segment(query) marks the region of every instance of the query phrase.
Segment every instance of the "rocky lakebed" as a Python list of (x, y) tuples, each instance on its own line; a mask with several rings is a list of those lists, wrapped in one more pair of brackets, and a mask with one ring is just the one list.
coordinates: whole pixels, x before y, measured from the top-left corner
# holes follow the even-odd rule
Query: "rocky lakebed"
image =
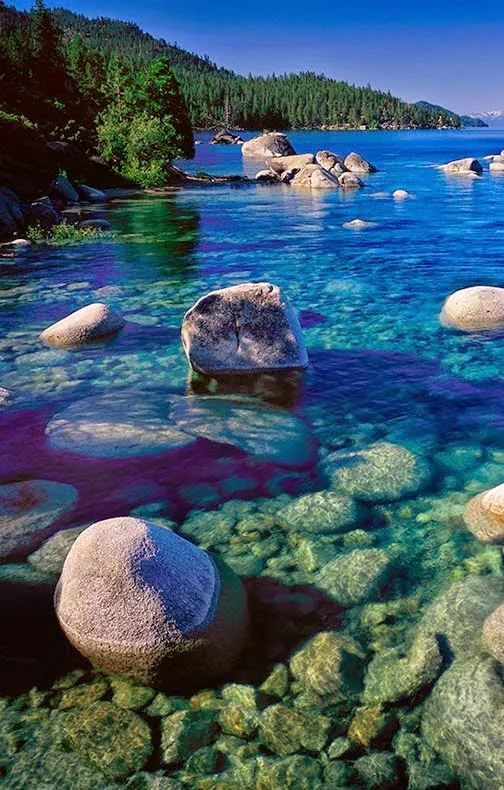
[[(0, 260), (0, 786), (7, 790), (126, 787), (130, 790), (315, 790), (319, 789), (500, 790), (504, 787), (504, 438), (503, 401), (504, 232), (497, 214), (504, 194), (497, 168), (479, 175), (473, 163), (498, 158), (499, 136), (486, 131), (467, 133), (299, 133), (291, 138), (296, 151), (362, 151), (369, 166), (357, 188), (341, 186), (340, 175), (351, 172), (345, 157), (332, 159), (332, 188), (292, 189), (300, 172), (317, 181), (318, 162), (298, 162), (288, 178), (281, 154), (258, 182), (112, 198), (97, 209), (117, 233), (74, 245), (29, 245)], [(203, 140), (193, 168), (254, 176), (238, 145), (221, 148)], [(454, 178), (431, 164), (466, 162)]]

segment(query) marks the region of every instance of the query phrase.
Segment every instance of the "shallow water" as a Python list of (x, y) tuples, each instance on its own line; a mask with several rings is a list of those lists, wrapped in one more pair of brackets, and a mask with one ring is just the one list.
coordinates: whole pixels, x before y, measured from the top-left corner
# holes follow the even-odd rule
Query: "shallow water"
[[(259, 686), (275, 663), (287, 664), (296, 648), (316, 632), (335, 628), (359, 641), (367, 665), (375, 652), (403, 644), (428, 605), (445, 586), (472, 573), (501, 575), (499, 549), (479, 546), (461, 522), (464, 505), (472, 495), (504, 481), (504, 440), (503, 395), (504, 347), (501, 336), (469, 335), (446, 330), (437, 320), (443, 301), (453, 290), (476, 284), (504, 285), (504, 176), (485, 174), (480, 178), (449, 177), (432, 166), (452, 159), (498, 153), (504, 146), (504, 133), (480, 130), (455, 132), (293, 133), (290, 137), (298, 153), (326, 148), (345, 155), (355, 149), (379, 168), (358, 192), (305, 193), (284, 185), (196, 188), (137, 199), (115, 201), (102, 208), (119, 234), (113, 239), (64, 247), (37, 248), (0, 261), (0, 384), (12, 393), (0, 420), (0, 485), (36, 478), (74, 485), (79, 499), (34, 542), (27, 542), (7, 558), (18, 565), (53, 531), (135, 511), (161, 523), (166, 519), (202, 547), (219, 552), (248, 582), (262, 626), (254, 625), (256, 644), (234, 679)], [(184, 312), (205, 291), (250, 280), (277, 282), (300, 313), (311, 363), (304, 379), (242, 381), (225, 391), (191, 379), (178, 334)], [(276, 515), (306, 493), (349, 487), (330, 482), (324, 459), (331, 452), (364, 450), (377, 442), (390, 442), (428, 459), (430, 479), (398, 497), (354, 495), (365, 504), (366, 514), (338, 531), (320, 534), (311, 507), (302, 508), (293, 525)], [(128, 323), (116, 339), (105, 345), (72, 351), (44, 347), (38, 335), (50, 323), (92, 301), (105, 301), (121, 311)], [(327, 587), (320, 602), (321, 569), (328, 558), (371, 547), (386, 551), (392, 566), (387, 580), (354, 605), (335, 604)], [(393, 716), (396, 728), (344, 755), (345, 777), (327, 773), (327, 745), (293, 750), (316, 761), (327, 786), (379, 786), (353, 766), (368, 750), (400, 756), (394, 788), (411, 785), (411, 765), (398, 748), (396, 730), (418, 732), (422, 700), (419, 707), (399, 705)], [(241, 774), (236, 765), (251, 765), (256, 756), (277, 753), (264, 740), (246, 736), (253, 743), (244, 757), (234, 754), (243, 744), (217, 744), (232, 751), (224, 768), (205, 780), (180, 765), (167, 769), (190, 787), (256, 786), (257, 774)], [(195, 160), (186, 166), (193, 172), (254, 174), (262, 166), (242, 159), (239, 147), (210, 146), (202, 133)], [(362, 701), (354, 688), (338, 705), (338, 727), (327, 699), (318, 712), (333, 718), (332, 737), (344, 737)], [(139, 428), (133, 442), (123, 447), (109, 428), (114, 415)], [(187, 436), (185, 443), (161, 436), (172, 410)], [(365, 230), (344, 229), (343, 224), (357, 217), (377, 225)], [(327, 558), (312, 558), (307, 536), (327, 549)], [(412, 199), (395, 202), (389, 195), (396, 188), (408, 189)], [(301, 691), (294, 684), (281, 698), (291, 707)], [(288, 621), (280, 641), (267, 619)], [(8, 778), (23, 758), (10, 755), (5, 763)], [(252, 406), (231, 398), (237, 391), (253, 397)], [(211, 522), (190, 511), (217, 511)], [(252, 519), (259, 525), (251, 538), (244, 524)], [(83, 426), (73, 418), (76, 407), (88, 422)], [(294, 595), (304, 595), (311, 604), (297, 606)], [(46, 707), (61, 705), (53, 690)], [(146, 767), (152, 774), (160, 765), (153, 757)], [(200, 401), (202, 393), (228, 398)]]

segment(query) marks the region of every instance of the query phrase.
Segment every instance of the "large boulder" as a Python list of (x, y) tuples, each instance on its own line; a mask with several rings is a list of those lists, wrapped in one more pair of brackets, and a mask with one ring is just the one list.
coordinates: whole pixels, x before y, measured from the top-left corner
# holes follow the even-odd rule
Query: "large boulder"
[(114, 334), (124, 326), (125, 322), (121, 315), (104, 303), (92, 303), (74, 312), (52, 325), (42, 332), (40, 336), (42, 340), (50, 345), (64, 347), (81, 345)]
[(377, 172), (377, 168), (358, 154), (352, 151), (344, 160), (344, 165), (346, 169), (354, 173), (368, 173)]
[(26, 225), (34, 225), (46, 230), (62, 222), (62, 218), (58, 213), (49, 197), (43, 197), (33, 202), (24, 209), (24, 217)]
[(433, 470), (426, 459), (400, 446), (387, 442), (380, 442), (362, 450), (341, 450), (328, 455), (323, 464), (324, 469), (331, 479), (333, 488), (338, 489), (360, 500), (371, 502), (391, 502), (415, 495), (428, 486), (431, 481)]
[(316, 163), (333, 175), (337, 176), (347, 171), (344, 158), (327, 150), (322, 150), (317, 152), (315, 159)]
[(481, 163), (475, 158), (468, 157), (463, 159), (454, 160), (438, 167), (440, 169), (449, 174), (475, 174), (479, 175), (483, 170)]
[(303, 154), (299, 155), (286, 156), (278, 157), (274, 157), (266, 160), (266, 163), (270, 170), (280, 176), (287, 171), (298, 171), (308, 164), (313, 164), (315, 160), (312, 154)]
[(338, 179), (319, 165), (315, 164), (307, 164), (295, 175), (291, 182), (292, 186), (314, 189), (330, 189), (339, 188)]
[(492, 172), (504, 172), (504, 158), (501, 158), (502, 160), (492, 162), (489, 166), (489, 170)]
[(464, 521), (467, 527), (480, 542), (488, 544), (504, 544), (504, 483), (473, 497), (468, 503), (464, 512)]
[(107, 201), (106, 193), (102, 190), (82, 184), (79, 184), (77, 188), (79, 195), (82, 200), (86, 202), (97, 203)]
[(29, 480), (0, 486), (0, 561), (12, 556), (27, 554), (41, 544), (44, 539), (49, 536), (52, 527), (65, 512), (71, 510), (77, 499), (77, 490), (71, 485), (45, 480)]
[(439, 753), (442, 758), (462, 779), (464, 788), (476, 790), (501, 790), (504, 786), (504, 740), (502, 736), (504, 725), (504, 686), (498, 665), (489, 657), (479, 655), (467, 660), (457, 660), (441, 675), (423, 708), (422, 732), (427, 743)]
[(55, 593), (55, 606), (60, 625), (72, 644), (88, 659), (103, 669), (125, 675), (143, 684), (159, 687), (179, 688), (205, 682), (226, 672), (235, 662), (244, 646), (248, 623), (246, 598), (239, 579), (227, 566), (171, 531), (139, 519), (124, 517), (97, 522), (82, 532), (68, 554)]
[(478, 331), (498, 328), (504, 326), (504, 288), (488, 286), (474, 286), (456, 291), (447, 298), (441, 311), (440, 320), (447, 326), (467, 331)]
[(245, 142), (242, 146), (242, 153), (244, 157), (267, 159), (271, 157), (281, 157), (295, 155), (295, 151), (286, 135), (278, 132), (264, 134)]
[(185, 314), (182, 327), (182, 341), (186, 355), (193, 369), (205, 374), (225, 374), (303, 368), (309, 363), (298, 317), (278, 287), (269, 283), (245, 283), (211, 292), (200, 298), (192, 308)]

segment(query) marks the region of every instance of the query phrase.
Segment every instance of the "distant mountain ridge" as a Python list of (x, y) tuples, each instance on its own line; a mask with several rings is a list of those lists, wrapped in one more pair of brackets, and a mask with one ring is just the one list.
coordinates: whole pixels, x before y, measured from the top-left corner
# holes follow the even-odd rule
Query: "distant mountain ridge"
[(479, 113), (471, 113), (470, 117), (475, 120), (479, 120), (485, 122), (485, 125), (491, 127), (500, 129), (504, 129), (504, 109), (502, 110), (498, 110), (490, 111)]
[(438, 111), (446, 113), (450, 117), (456, 117), (460, 118), (461, 125), (468, 128), (477, 127), (483, 128), (488, 126), (480, 116), (464, 115), (460, 115), (444, 107), (425, 101), (416, 102), (416, 106), (434, 111)]

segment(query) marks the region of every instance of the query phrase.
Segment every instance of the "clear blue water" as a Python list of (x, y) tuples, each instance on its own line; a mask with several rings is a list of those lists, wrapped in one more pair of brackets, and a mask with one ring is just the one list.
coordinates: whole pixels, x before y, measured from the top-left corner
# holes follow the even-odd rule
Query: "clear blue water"
[[(367, 544), (402, 554), (401, 571), (380, 594), (380, 601), (405, 601), (401, 616), (375, 632), (366, 630), (359, 605), (342, 614), (345, 629), (363, 639), (368, 650), (401, 643), (443, 585), (470, 572), (498, 572), (498, 549), (483, 550), (463, 527), (460, 515), (469, 497), (504, 480), (503, 345), (500, 336), (466, 335), (444, 329), (437, 318), (444, 300), (454, 290), (476, 284), (504, 285), (504, 177), (485, 172), (481, 178), (449, 177), (432, 166), (454, 159), (500, 153), (504, 146), (504, 132), (474, 130), (455, 132), (299, 132), (289, 135), (298, 153), (328, 149), (343, 155), (355, 150), (379, 167), (361, 191), (309, 193), (284, 186), (245, 185), (193, 188), (109, 203), (101, 208), (117, 232), (116, 238), (73, 246), (36, 247), (13, 258), (0, 258), (0, 385), (12, 392), (10, 404), (3, 411), (0, 438), (0, 484), (39, 478), (72, 484), (80, 494), (77, 505), (57, 522), (60, 529), (132, 511), (174, 521), (183, 530), (191, 510), (219, 510), (231, 499), (243, 516), (270, 513), (303, 494), (328, 487), (318, 462), (335, 449), (365, 449), (374, 442), (387, 440), (428, 458), (435, 471), (430, 488), (402, 501), (374, 506), (366, 526)], [(279, 284), (300, 314), (311, 362), (305, 380), (290, 385), (261, 381), (253, 391), (260, 421), (262, 400), (297, 418), (306, 452), (290, 456), (292, 437), (281, 418), (265, 421), (255, 445), (229, 422), (217, 432), (212, 408), (201, 418), (197, 441), (173, 450), (118, 457), (47, 443), (46, 425), (80, 399), (127, 393), (127, 410), (134, 422), (145, 399), (162, 409), (168, 395), (186, 399), (199, 388), (190, 378), (179, 335), (183, 314), (205, 291), (242, 282), (266, 280)], [(48, 349), (38, 335), (50, 323), (92, 301), (106, 301), (121, 311), (128, 323), (116, 339), (106, 346), (71, 351)], [(185, 529), (192, 540), (222, 553), (242, 574), (276, 579), (283, 584), (315, 584), (316, 577), (293, 559), (288, 535), (273, 540), (260, 557), (209, 530)], [(242, 158), (240, 148), (212, 146), (201, 132), (194, 162), (181, 164), (194, 173), (253, 175), (261, 166)], [(406, 188), (413, 196), (404, 202), (372, 194)], [(376, 226), (360, 231), (345, 229), (342, 224), (356, 218), (372, 221)], [(100, 418), (106, 423), (113, 407), (102, 401)], [(357, 532), (344, 546), (360, 545)], [(23, 562), (27, 552), (21, 551), (11, 559)], [(270, 452), (276, 442), (281, 455)]]

